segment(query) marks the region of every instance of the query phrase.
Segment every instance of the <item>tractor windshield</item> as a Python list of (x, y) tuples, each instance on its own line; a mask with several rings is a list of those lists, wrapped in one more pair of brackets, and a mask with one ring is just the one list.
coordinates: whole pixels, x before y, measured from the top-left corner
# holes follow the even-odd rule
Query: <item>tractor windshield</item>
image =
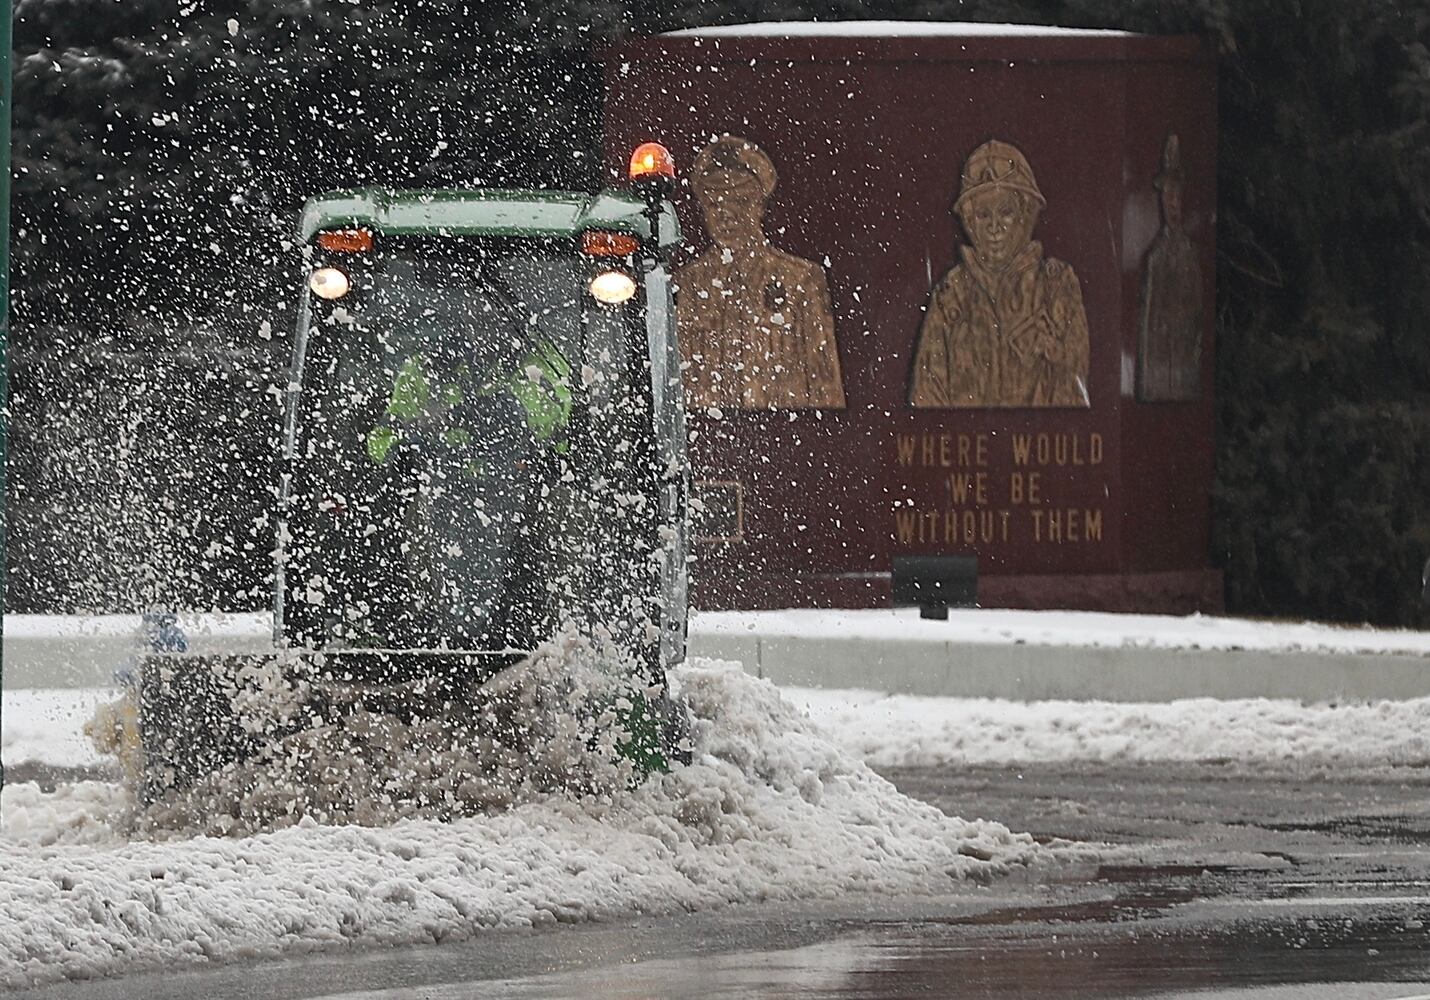
[(607, 384), (620, 381), (628, 323), (619, 313), (589, 307), (581, 259), (564, 246), (447, 241), (385, 252), (355, 284), (353, 301), (313, 320), (301, 365), (302, 393), (292, 437), (297, 457), (291, 513), (292, 554), (286, 570), (285, 616), (305, 643), (356, 647), (485, 649), (526, 648), (556, 611), (556, 582), (569, 575), (578, 483), (591, 478), (581, 442), (588, 411), (574, 412), (594, 371), (605, 369)]

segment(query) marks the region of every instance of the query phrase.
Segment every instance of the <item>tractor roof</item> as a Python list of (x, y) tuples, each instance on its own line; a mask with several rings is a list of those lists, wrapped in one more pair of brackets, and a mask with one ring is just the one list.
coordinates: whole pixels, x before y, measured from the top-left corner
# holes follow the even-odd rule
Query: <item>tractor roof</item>
[[(607, 229), (644, 236), (650, 234), (642, 200), (627, 193), (607, 191), (596, 193), (494, 189), (395, 189), (367, 188), (328, 192), (309, 199), (303, 210), (300, 225), (301, 241), (306, 244), (318, 230), (357, 226), (369, 227), (377, 233), (395, 235), (480, 235), (542, 237), (576, 236), (585, 229)], [(673, 209), (668, 205), (662, 214), (661, 243), (669, 245), (678, 241), (679, 233)]]

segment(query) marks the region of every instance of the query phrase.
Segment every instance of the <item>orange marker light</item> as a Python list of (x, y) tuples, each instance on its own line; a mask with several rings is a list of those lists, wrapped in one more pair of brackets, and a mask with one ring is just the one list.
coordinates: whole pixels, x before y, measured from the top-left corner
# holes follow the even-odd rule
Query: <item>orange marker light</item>
[(661, 143), (647, 142), (637, 147), (631, 157), (629, 168), (629, 178), (633, 181), (647, 178), (662, 177), (671, 179), (675, 178), (675, 163), (670, 153)]
[(582, 253), (591, 256), (627, 256), (637, 253), (640, 248), (639, 238), (628, 234), (596, 230), (587, 230), (582, 233)]
[(372, 233), (365, 229), (344, 229), (340, 230), (326, 231), (318, 233), (318, 244), (321, 249), (336, 252), (365, 252), (373, 249), (374, 241)]

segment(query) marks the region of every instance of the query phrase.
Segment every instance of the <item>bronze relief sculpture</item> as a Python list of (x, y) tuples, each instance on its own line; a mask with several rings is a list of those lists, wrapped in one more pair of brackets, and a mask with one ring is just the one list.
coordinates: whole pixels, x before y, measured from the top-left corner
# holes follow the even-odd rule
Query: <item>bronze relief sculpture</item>
[(1203, 285), (1197, 250), (1185, 228), (1183, 217), (1183, 173), (1178, 136), (1173, 132), (1165, 139), (1160, 170), (1154, 182), (1160, 196), (1162, 226), (1147, 255), (1143, 283), (1136, 385), (1137, 398), (1142, 401), (1192, 401), (1201, 397), (1201, 350), (1203, 330)]
[(726, 136), (709, 144), (697, 155), (689, 175), (712, 245), (708, 250), (676, 271), (680, 341), (686, 368), (687, 399), (691, 406), (752, 409), (801, 408), (844, 408), (845, 401), (830, 298), (822, 267), (772, 247), (763, 231), (763, 211), (778, 178), (771, 160), (752, 141)]
[(919, 333), (910, 388), (910, 404), (924, 408), (985, 407), (1088, 407), (1089, 332), (1079, 282), (1071, 266), (1043, 255), (1042, 246), (1031, 235), (1045, 202), (1027, 160), (1015, 146), (995, 140), (979, 146), (966, 160), (955, 210), (970, 241), (961, 248), (961, 259), (935, 286)]

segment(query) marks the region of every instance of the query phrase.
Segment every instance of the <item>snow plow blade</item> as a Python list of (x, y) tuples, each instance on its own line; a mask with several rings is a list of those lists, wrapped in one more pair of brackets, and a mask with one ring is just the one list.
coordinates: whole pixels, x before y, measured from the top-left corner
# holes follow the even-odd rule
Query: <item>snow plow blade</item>
[[(375, 651), (365, 650), (201, 657), (155, 653), (142, 659), (134, 691), (137, 745), (124, 769), (138, 779), (137, 800), (143, 808), (202, 784), (224, 770), (293, 750), (308, 733), (323, 731), (327, 740), (350, 729), (359, 743), (377, 727), (403, 734), (401, 740), (440, 741), (443, 748), (480, 744), (485, 753), (503, 752), (508, 759), (532, 751), (529, 714), (534, 700), (551, 717), (551, 690), (538, 691), (513, 668), (531, 661), (523, 652)], [(663, 693), (632, 686), (628, 679), (595, 695), (573, 691), (576, 719), (563, 726), (592, 746), (604, 736), (613, 755), (628, 761), (635, 781), (689, 759), (686, 714)], [(540, 678), (542, 688), (560, 688), (548, 676)]]

